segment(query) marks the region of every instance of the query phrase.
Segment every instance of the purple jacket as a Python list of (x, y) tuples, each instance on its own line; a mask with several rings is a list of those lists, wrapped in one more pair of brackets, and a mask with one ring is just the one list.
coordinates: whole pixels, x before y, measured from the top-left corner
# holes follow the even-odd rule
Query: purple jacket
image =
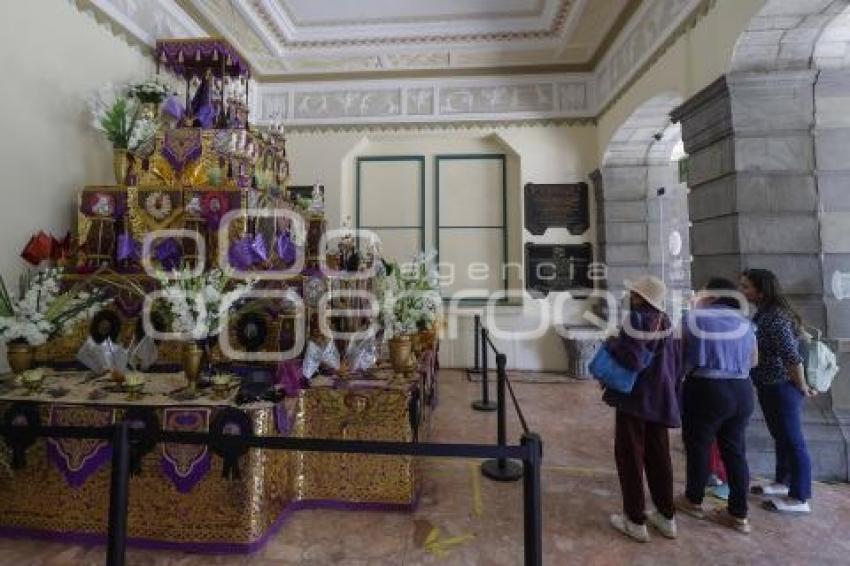
[(635, 387), (630, 394), (624, 394), (607, 388), (602, 398), (606, 403), (618, 410), (646, 421), (663, 425), (669, 428), (681, 427), (681, 418), (678, 397), (678, 390), (683, 376), (681, 342), (674, 334), (671, 321), (667, 315), (650, 307), (630, 311), (629, 319), (633, 329), (646, 333), (659, 331), (656, 337), (630, 336), (626, 329), (622, 329), (617, 337), (610, 339), (606, 345), (613, 357), (625, 367), (640, 371), (640, 354), (643, 348), (655, 353), (649, 365), (639, 373)]

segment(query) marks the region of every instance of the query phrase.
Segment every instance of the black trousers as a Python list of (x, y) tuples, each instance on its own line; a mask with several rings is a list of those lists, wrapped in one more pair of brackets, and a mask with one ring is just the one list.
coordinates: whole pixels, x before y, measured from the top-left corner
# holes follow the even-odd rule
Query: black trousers
[(716, 437), (727, 475), (730, 492), (728, 506), (729, 514), (739, 518), (747, 518), (747, 496), (749, 488), (749, 471), (746, 459), (746, 428), (754, 409), (754, 394), (750, 379), (714, 379), (690, 377), (685, 380), (683, 395), (683, 431), (687, 462), (687, 478), (686, 497), (694, 504), (702, 503), (706, 482), (709, 474), (710, 448)]
[(658, 511), (667, 518), (673, 518), (675, 514), (673, 487), (673, 475), (669, 444), (668, 429), (662, 425), (648, 422), (617, 410), (615, 432), (615, 457), (622, 493), (624, 513), (628, 519), (634, 523), (642, 525), (646, 523), (644, 483), (644, 471), (652, 500)]

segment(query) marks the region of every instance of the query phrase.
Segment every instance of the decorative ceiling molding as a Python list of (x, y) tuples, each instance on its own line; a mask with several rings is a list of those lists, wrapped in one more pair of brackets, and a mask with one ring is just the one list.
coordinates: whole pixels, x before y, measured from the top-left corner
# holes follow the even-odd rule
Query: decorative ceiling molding
[(600, 62), (594, 73), (594, 80), (599, 96), (599, 115), (605, 113), (628, 87), (641, 77), (685, 32), (696, 24), (714, 5), (717, 0), (652, 0), (644, 3)]
[(401, 35), (319, 40), (297, 40), (298, 27), (276, 0), (247, 0), (250, 6), (274, 35), (282, 48), (294, 49), (315, 48), (332, 48), (336, 49), (349, 47), (423, 44), (471, 44), (489, 42), (544, 40), (556, 38), (564, 28), (575, 0), (558, 0), (558, 7), (547, 27), (538, 29), (522, 31), (513, 31), (508, 29), (492, 32), (463, 33), (453, 34), (433, 34), (417, 32), (414, 25), (407, 25)]
[[(594, 120), (603, 114), (691, 27), (713, 6), (716, 0), (643, 0), (593, 73), (511, 74), (503, 68), (488, 76), (463, 77), (463, 69), (454, 69), (456, 76), (428, 76), (423, 78), (342, 80), (283, 82), (259, 82), (253, 89), (255, 115), (261, 124), (281, 117), (289, 125), (298, 128), (387, 124), (470, 123), (553, 120)], [(148, 0), (141, 9), (138, 0), (70, 0), (82, 10), (94, 12), (101, 18), (108, 17), (131, 40), (148, 47), (159, 37), (192, 37), (211, 35), (210, 29), (223, 29), (222, 35), (248, 56), (253, 64), (284, 61), (274, 50), (276, 37), (257, 35), (253, 26), (263, 23), (251, 18), (248, 2), (222, 0)], [(398, 63), (424, 67), (443, 56), (439, 49), (378, 56), (356, 55), (357, 48), (350, 48), (354, 52), (345, 64), (354, 71)], [(569, 0), (559, 6), (584, 5), (585, 0)], [(250, 0), (254, 3), (267, 3), (273, 0)]]
[(382, 134), (432, 132), (489, 132), (493, 130), (550, 127), (556, 128), (565, 127), (595, 127), (596, 121), (589, 118), (556, 118), (554, 119), (497, 120), (477, 121), (471, 121), (394, 123), (358, 124), (342, 125), (338, 124), (318, 125), (297, 125), (288, 127), (286, 131), (288, 135), (314, 135), (332, 133), (355, 133)]
[(494, 77), (463, 79), (394, 81), (386, 80), (361, 81), (352, 83), (298, 84), (258, 84), (254, 92), (255, 121), (261, 125), (280, 119), (288, 125), (386, 123), (426, 123), (430, 122), (586, 118), (592, 117), (592, 87), (587, 76), (558, 76)]
[(130, 44), (146, 48), (153, 48), (157, 39), (165, 37), (174, 38), (202, 37), (208, 34), (201, 26), (172, 0), (149, 0), (143, 3), (132, 0), (70, 0), (80, 11), (93, 13), (100, 22), (109, 21), (114, 32), (122, 34)]

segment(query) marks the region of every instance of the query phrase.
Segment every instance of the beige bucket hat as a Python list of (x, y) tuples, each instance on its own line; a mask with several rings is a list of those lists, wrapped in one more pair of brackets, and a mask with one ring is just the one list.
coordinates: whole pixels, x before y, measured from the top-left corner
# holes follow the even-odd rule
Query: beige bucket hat
[(653, 307), (662, 312), (666, 311), (665, 304), (667, 289), (666, 285), (663, 281), (656, 277), (647, 275), (643, 276), (632, 282), (627, 280), (626, 284), (626, 288), (630, 291), (638, 295), (648, 302)]

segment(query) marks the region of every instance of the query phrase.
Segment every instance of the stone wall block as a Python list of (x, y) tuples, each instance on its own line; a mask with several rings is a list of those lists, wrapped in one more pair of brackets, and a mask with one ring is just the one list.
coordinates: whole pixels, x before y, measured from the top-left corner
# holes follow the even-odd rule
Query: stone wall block
[(827, 320), (826, 325), (827, 333), (830, 338), (850, 340), (850, 299), (840, 300), (832, 298), (824, 298)]
[(824, 253), (833, 254), (850, 254), (850, 212), (833, 212), (825, 211), (821, 217), (821, 232), (822, 248)]
[(736, 160), (735, 142), (733, 138), (727, 137), (701, 149), (695, 153), (689, 155), (688, 186), (694, 188), (721, 177), (735, 172)]
[(636, 222), (645, 221), (647, 217), (647, 204), (646, 200), (636, 200), (632, 201), (606, 201), (604, 209), (604, 218), (605, 222), (610, 222), (625, 221)]
[(713, 277), (724, 277), (736, 281), (743, 268), (742, 259), (739, 255), (733, 254), (726, 255), (702, 256), (695, 256), (691, 265), (693, 288), (699, 288), (706, 284)]
[(726, 216), (694, 222), (691, 231), (691, 241), (693, 256), (734, 254), (740, 251), (740, 243), (738, 221), (737, 216)]
[[(850, 166), (850, 128), (837, 128), (833, 129), (823, 128), (818, 128), (815, 133), (815, 145), (818, 170), (827, 171), (846, 171)], [(846, 106), (846, 113), (850, 116), (850, 106)], [(850, 103), (850, 97), (847, 102)]]
[[(840, 298), (850, 301), (850, 254), (824, 254), (822, 260), (823, 285), (825, 297)], [(836, 274), (842, 274), (846, 276), (836, 280)]]
[(748, 172), (738, 174), (736, 181), (737, 190), (736, 197), (737, 211), (742, 212), (815, 212), (818, 207), (818, 197), (814, 177), (809, 174), (791, 174), (769, 175)]
[(606, 238), (608, 244), (623, 243), (647, 243), (648, 229), (646, 222), (610, 222), (606, 227)]
[(814, 166), (813, 146), (810, 135), (806, 132), (798, 134), (781, 136), (747, 138), (738, 136), (735, 140), (735, 161), (739, 171), (756, 171), (775, 172), (786, 171), (796, 173), (804, 173), (812, 170)]
[(813, 216), (803, 215), (763, 216), (749, 215), (739, 215), (740, 253), (745, 254), (818, 254), (820, 250), (819, 228), (817, 218)]
[(693, 189), (688, 196), (689, 216), (692, 222), (733, 214), (735, 210), (736, 200), (736, 177), (732, 175), (727, 175), (704, 184)]
[(609, 265), (625, 265), (646, 264), (649, 260), (648, 248), (646, 244), (615, 244), (609, 243), (606, 247), (606, 260)]

